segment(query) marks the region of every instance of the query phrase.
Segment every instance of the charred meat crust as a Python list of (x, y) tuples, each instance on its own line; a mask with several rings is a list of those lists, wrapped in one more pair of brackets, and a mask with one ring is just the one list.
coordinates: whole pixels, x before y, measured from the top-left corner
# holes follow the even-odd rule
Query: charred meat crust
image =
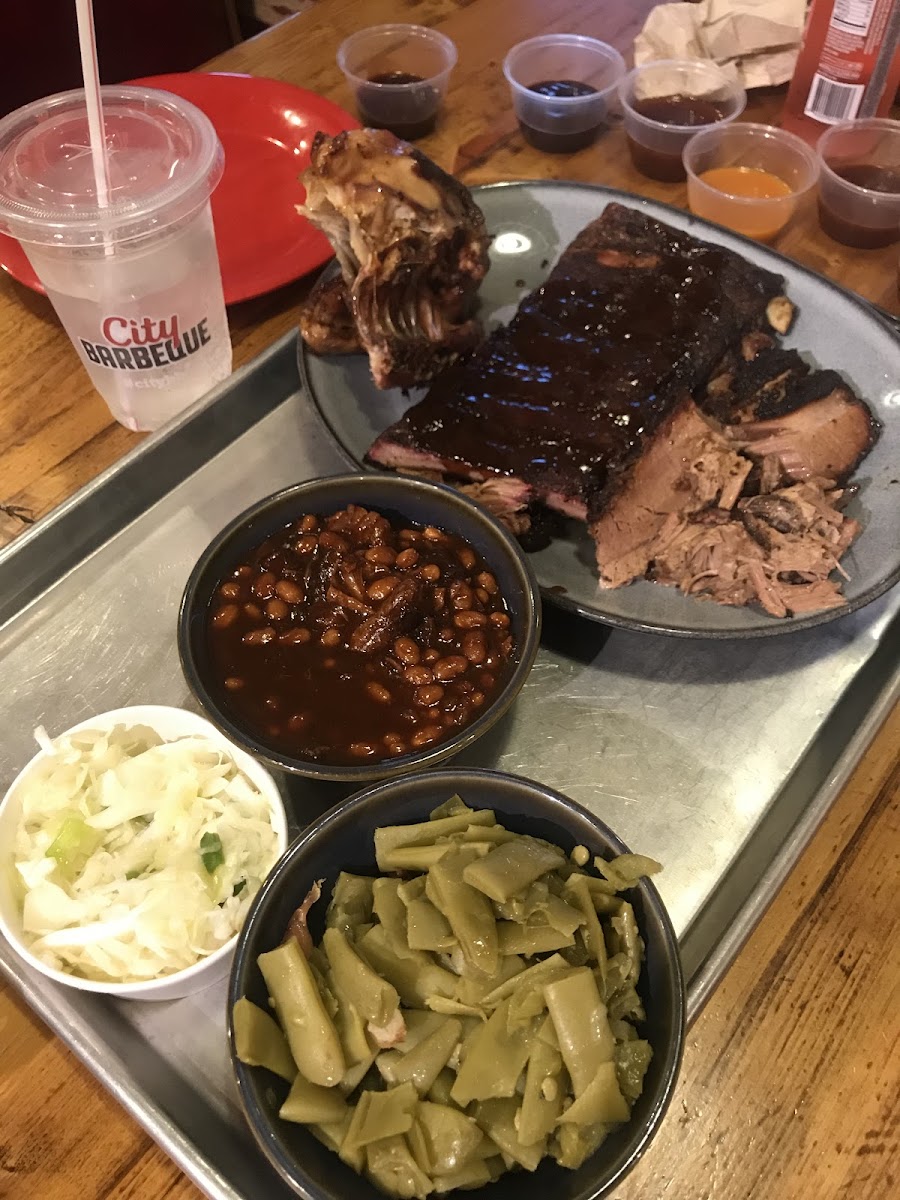
[(407, 386), (427, 380), (482, 338), (482, 330), (474, 315), (478, 288), (489, 266), (484, 218), (467, 189), (413, 148), (385, 130), (355, 130), (329, 137), (318, 132), (313, 141), (310, 166), (303, 177), (308, 196), (302, 212), (330, 239), (340, 264), (346, 299), (344, 311), (328, 303), (334, 296), (324, 288), (301, 312), (301, 332), (312, 349), (328, 349), (332, 342), (326, 332), (330, 315), (341, 324), (332, 344), (348, 346), (347, 320), (355, 326), (359, 342), (368, 355), (377, 387)]
[(307, 298), (300, 306), (299, 322), (303, 338), (310, 350), (317, 354), (339, 354), (358, 353), (363, 349), (357, 328), (349, 306), (346, 284), (341, 276), (319, 277)]

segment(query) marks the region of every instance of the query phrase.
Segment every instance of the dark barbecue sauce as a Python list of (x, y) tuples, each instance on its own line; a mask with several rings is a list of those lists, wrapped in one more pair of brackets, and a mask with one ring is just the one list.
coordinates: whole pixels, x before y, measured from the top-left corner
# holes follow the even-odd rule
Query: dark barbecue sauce
[(724, 103), (704, 98), (681, 94), (649, 98), (635, 102), (632, 107), (641, 115), (651, 120), (666, 124), (685, 126), (701, 126), (715, 123), (722, 120), (727, 114), (727, 107)]
[(435, 128), (441, 95), (431, 86), (416, 87), (402, 93), (385, 91), (380, 85), (393, 85), (426, 84), (422, 76), (400, 71), (393, 71), (370, 76), (368, 83), (377, 86), (359, 88), (357, 99), (361, 120), (366, 127), (387, 129), (404, 140), (413, 141), (425, 136)]
[[(635, 102), (632, 106), (638, 114), (648, 119), (668, 125), (698, 127), (715, 123), (727, 116), (727, 107), (724, 103), (680, 93), (668, 96), (655, 97)], [(645, 176), (667, 182), (682, 181), (686, 175), (682, 160), (682, 144), (678, 144), (669, 151), (646, 145), (629, 134), (627, 140), (634, 164)]]
[(737, 318), (729, 292), (742, 288), (727, 252), (674, 236), (631, 252), (586, 245), (576, 254), (570, 249), (544, 285), (524, 300), (509, 326), (495, 333), (479, 352), (437, 377), (426, 398), (405, 414), (403, 442), (438, 456), (451, 474), (455, 463), (474, 464), (560, 497), (571, 516), (582, 516), (603, 480), (606, 464), (620, 460), (670, 410), (676, 397), (695, 388), (725, 353)]
[[(574, 114), (564, 104), (553, 115), (553, 129), (538, 128), (522, 119), (518, 120), (524, 138), (538, 150), (553, 153), (573, 153), (592, 144), (597, 136), (602, 124), (601, 120), (594, 121), (585, 129), (583, 109)], [(529, 85), (529, 91), (551, 98), (572, 98), (596, 95), (597, 89), (590, 85), (573, 80), (563, 79), (542, 81)]]
[[(895, 208), (891, 214), (886, 213), (884, 223), (876, 226), (868, 225), (850, 220), (825, 203), (820, 192), (819, 203), (819, 218), (822, 229), (837, 242), (856, 248), (872, 249), (889, 245), (900, 238), (900, 221)], [(851, 183), (876, 192), (900, 195), (900, 169), (867, 164), (851, 164), (832, 168), (837, 175)]]

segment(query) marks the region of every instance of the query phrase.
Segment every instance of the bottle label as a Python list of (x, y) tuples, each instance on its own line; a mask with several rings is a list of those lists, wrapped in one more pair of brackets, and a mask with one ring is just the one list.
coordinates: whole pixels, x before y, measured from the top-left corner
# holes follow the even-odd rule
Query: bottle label
[(859, 36), (865, 36), (868, 32), (876, 6), (876, 0), (836, 0), (830, 23), (832, 27)]
[(854, 119), (858, 111), (865, 89), (862, 84), (840, 83), (816, 71), (813, 77), (811, 88), (804, 111), (807, 115), (828, 124)]
[(834, 0), (833, 6), (815, 72), (812, 77), (803, 111), (806, 115), (826, 125), (857, 118), (863, 103), (867, 88), (877, 61), (894, 0)]

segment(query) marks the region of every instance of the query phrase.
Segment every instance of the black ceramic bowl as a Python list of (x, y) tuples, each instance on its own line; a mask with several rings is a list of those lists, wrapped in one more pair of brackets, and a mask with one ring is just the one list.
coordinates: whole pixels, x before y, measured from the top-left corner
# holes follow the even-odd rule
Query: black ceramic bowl
[[(317, 479), (294, 485), (264, 499), (242, 513), (214, 538), (197, 562), (185, 587), (179, 615), (178, 644), (182, 667), (188, 683), (209, 719), (237, 744), (275, 768), (314, 778), (360, 783), (400, 775), (440, 762), (464, 749), (488, 731), (509, 708), (526, 680), (539, 646), (541, 623), (540, 597), (533, 573), (515, 539), (483, 508), (451, 488), (399, 476), (359, 474)], [(503, 688), (477, 718), (452, 737), (432, 747), (381, 761), (347, 765), (291, 756), (264, 743), (224, 706), (211, 669), (206, 630), (207, 613), (216, 587), (264, 539), (304, 514), (329, 515), (352, 503), (373, 509), (390, 518), (440, 527), (465, 539), (479, 554), (497, 580), (508, 609), (515, 646), (510, 677)]]
[[(316, 941), (322, 936), (327, 901), (339, 870), (375, 875), (373, 836), (378, 825), (423, 821), (432, 809), (457, 792), (472, 808), (493, 807), (502, 823), (514, 831), (543, 837), (570, 851), (577, 843), (607, 857), (626, 852), (626, 847), (599, 819), (562, 795), (529, 780), (487, 771), (458, 769), (429, 772), (384, 783), (361, 792), (307, 828), (274, 868), (254, 901), (239, 939), (231, 973), (228, 1003), (228, 1033), (241, 1103), (256, 1141), (281, 1177), (305, 1200), (377, 1200), (381, 1194), (301, 1126), (281, 1121), (277, 1114), (289, 1086), (262, 1068), (251, 1068), (236, 1060), (231, 1014), (235, 1001), (244, 996), (265, 1008), (268, 998), (256, 957), (281, 943), (288, 920), (315, 879), (324, 879), (323, 900), (312, 910), (311, 929)], [(655, 1052), (630, 1121), (618, 1129), (578, 1171), (569, 1171), (546, 1159), (534, 1174), (518, 1171), (465, 1195), (478, 1200), (593, 1200), (608, 1194), (643, 1153), (660, 1124), (673, 1091), (682, 1054), (685, 1019), (684, 987), (676, 936), (655, 886), (645, 880), (628, 894), (647, 950), (639, 989), (648, 1015), (640, 1031)]]

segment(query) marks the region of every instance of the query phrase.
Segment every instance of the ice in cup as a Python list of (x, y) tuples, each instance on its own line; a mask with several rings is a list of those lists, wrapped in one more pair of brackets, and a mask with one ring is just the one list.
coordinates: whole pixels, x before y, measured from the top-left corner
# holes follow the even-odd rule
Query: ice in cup
[(60, 93), (25, 106), (0, 121), (0, 228), (19, 240), (93, 382), (117, 420), (132, 430), (154, 430), (231, 374), (232, 355), (209, 199), (223, 172), (223, 151), (211, 122), (195, 106), (171, 94), (141, 87), (107, 86), (102, 88), (110, 185), (108, 206), (99, 206), (90, 152), (84, 91)]
[(685, 179), (682, 152), (687, 141), (701, 128), (734, 120), (746, 108), (746, 90), (714, 63), (702, 60), (658, 60), (636, 67), (619, 83), (619, 97), (622, 105), (625, 133), (633, 163), (641, 173), (656, 180), (675, 182)]
[(433, 131), (447, 88), (451, 72), (457, 60), (457, 51), (453, 42), (439, 31), (419, 25), (396, 23), (366, 28), (351, 35), (339, 47), (337, 61), (354, 94), (361, 122), (368, 128), (387, 129), (406, 141), (414, 141)]
[(821, 167), (819, 183), (819, 216), (821, 227), (833, 239), (850, 247), (871, 249), (886, 246), (900, 239), (900, 122), (888, 119), (868, 118), (835, 124), (818, 139), (817, 150)]
[(726, 226), (743, 235), (765, 242), (773, 240), (789, 223), (803, 200), (814, 186), (818, 176), (818, 164), (814, 153), (802, 139), (784, 130), (746, 121), (714, 125), (694, 135), (684, 147), (683, 160), (686, 171), (689, 208), (698, 216)]
[(552, 153), (572, 153), (591, 145), (608, 121), (610, 100), (625, 69), (624, 59), (614, 48), (593, 38), (572, 34), (548, 34), (519, 43), (508, 52), (503, 64), (503, 71), (509, 85), (514, 110), (524, 138), (537, 149)]

